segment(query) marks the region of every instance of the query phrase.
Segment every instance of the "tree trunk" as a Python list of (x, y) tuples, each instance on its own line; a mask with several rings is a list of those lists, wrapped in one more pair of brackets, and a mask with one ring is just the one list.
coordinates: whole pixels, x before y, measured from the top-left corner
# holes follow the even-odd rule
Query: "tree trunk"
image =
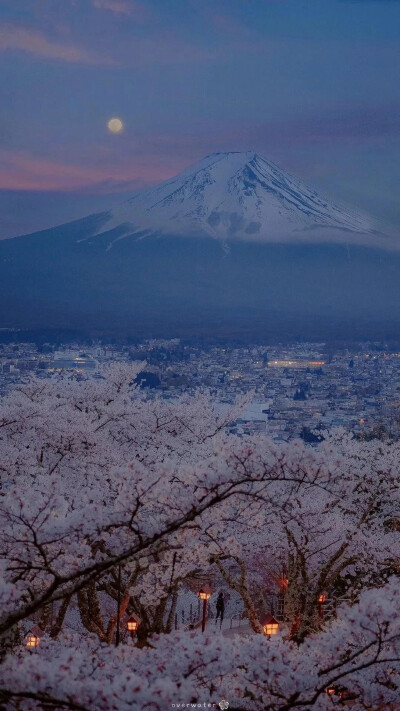
[(95, 582), (91, 581), (88, 585), (78, 591), (77, 595), (79, 612), (80, 610), (81, 621), (88, 631), (96, 634), (101, 642), (106, 642), (107, 638), (105, 632), (99, 603), (96, 589)]
[(71, 601), (72, 597), (73, 596), (69, 595), (62, 600), (60, 607), (58, 611), (56, 619), (54, 624), (52, 625), (50, 633), (51, 638), (55, 639), (61, 631), (65, 616)]
[(40, 615), (38, 624), (41, 629), (45, 632), (49, 624), (53, 623), (52, 622), (53, 604), (49, 603), (42, 608)]
[[(117, 611), (110, 619), (107, 627), (107, 631), (106, 635), (108, 644), (111, 644), (113, 639), (114, 631), (116, 627), (117, 623)], [(121, 601), (120, 610), (120, 620), (124, 615), (128, 606), (130, 600), (130, 596), (129, 592), (126, 592), (123, 597)]]
[(244, 563), (240, 558), (233, 556), (227, 556), (224, 558), (234, 560), (240, 568), (240, 581), (235, 580), (222, 564), (221, 560), (218, 558), (213, 559), (227, 584), (239, 594), (243, 601), (246, 611), (252, 630), (256, 633), (263, 634), (263, 629), (259, 619), (258, 614), (248, 589), (246, 572)]
[(167, 620), (165, 630), (166, 633), (171, 633), (174, 623), (178, 599), (178, 589), (176, 585), (173, 593), (171, 607)]

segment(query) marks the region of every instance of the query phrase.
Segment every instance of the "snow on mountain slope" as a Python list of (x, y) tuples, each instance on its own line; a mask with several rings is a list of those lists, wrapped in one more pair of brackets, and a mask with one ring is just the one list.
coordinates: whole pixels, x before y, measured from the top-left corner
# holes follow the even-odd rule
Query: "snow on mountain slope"
[(230, 153), (217, 153), (209, 156), (177, 176), (155, 187), (140, 192), (109, 213), (101, 233), (120, 227), (118, 239), (129, 234), (158, 232), (177, 235), (208, 235), (224, 241), (234, 239), (269, 242), (285, 241), (292, 242), (348, 242), (364, 244), (375, 244), (379, 238), (372, 220), (368, 217), (337, 206), (323, 198), (299, 180), (290, 176), (254, 152), (234, 152)]

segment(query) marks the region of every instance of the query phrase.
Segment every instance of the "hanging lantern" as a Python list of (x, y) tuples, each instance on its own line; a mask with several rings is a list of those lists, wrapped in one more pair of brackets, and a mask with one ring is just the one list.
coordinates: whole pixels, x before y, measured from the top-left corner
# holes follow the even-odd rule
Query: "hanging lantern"
[(318, 601), (321, 605), (322, 604), (326, 602), (326, 598), (327, 598), (326, 594), (321, 594), (318, 599)]

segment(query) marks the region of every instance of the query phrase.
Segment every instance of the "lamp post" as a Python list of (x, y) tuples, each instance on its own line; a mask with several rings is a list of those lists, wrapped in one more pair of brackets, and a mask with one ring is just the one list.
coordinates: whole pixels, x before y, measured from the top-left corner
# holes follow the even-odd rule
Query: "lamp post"
[(198, 594), (201, 601), (202, 599), (203, 603), (203, 607), (202, 626), (202, 632), (204, 633), (206, 625), (207, 602), (211, 596), (211, 588), (208, 586), (204, 586), (204, 589), (201, 589)]
[(118, 647), (120, 640), (120, 621), (121, 599), (121, 563), (119, 563), (118, 566), (117, 592), (117, 614), (116, 633), (115, 646)]
[(270, 614), (265, 617), (261, 619), (261, 623), (263, 630), (264, 634), (269, 638), (272, 636), (277, 634), (279, 629), (279, 622)]
[(278, 611), (282, 616), (283, 620), (285, 616), (285, 595), (287, 591), (289, 583), (289, 580), (287, 576), (284, 568), (283, 567), (281, 576), (278, 581), (279, 587), (278, 603), (279, 607)]
[(134, 639), (136, 631), (137, 631), (139, 625), (139, 621), (134, 618), (135, 617), (130, 617), (127, 621), (126, 625), (127, 629), (127, 631), (131, 633), (132, 640), (133, 639)]
[(327, 598), (326, 594), (321, 594), (318, 599), (318, 615), (321, 622), (323, 621), (324, 617), (324, 603), (326, 602), (326, 598)]

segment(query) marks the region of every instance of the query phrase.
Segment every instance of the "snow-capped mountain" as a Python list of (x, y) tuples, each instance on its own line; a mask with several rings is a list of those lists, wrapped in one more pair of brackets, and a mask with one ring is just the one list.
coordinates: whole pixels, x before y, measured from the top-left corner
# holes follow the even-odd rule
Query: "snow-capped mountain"
[(185, 337), (249, 339), (360, 338), (376, 339), (397, 336), (400, 319), (400, 252), (394, 240), (375, 230), (371, 219), (334, 205), (254, 153), (213, 154), (175, 178), (139, 193), (117, 208), (31, 235), (0, 241), (0, 329), (47, 330), (71, 329), (76, 333), (111, 335), (124, 338), (181, 336)]
[(321, 197), (302, 182), (290, 176), (268, 161), (253, 152), (229, 152), (210, 155), (179, 175), (155, 187), (140, 192), (109, 213), (101, 232), (120, 227), (118, 239), (128, 234), (146, 231), (152, 233), (156, 231), (176, 235), (207, 235), (223, 240), (242, 239), (249, 241), (275, 242), (283, 240), (293, 242), (333, 241), (360, 242), (370, 241), (376, 237), (373, 221), (368, 217), (338, 206)]

